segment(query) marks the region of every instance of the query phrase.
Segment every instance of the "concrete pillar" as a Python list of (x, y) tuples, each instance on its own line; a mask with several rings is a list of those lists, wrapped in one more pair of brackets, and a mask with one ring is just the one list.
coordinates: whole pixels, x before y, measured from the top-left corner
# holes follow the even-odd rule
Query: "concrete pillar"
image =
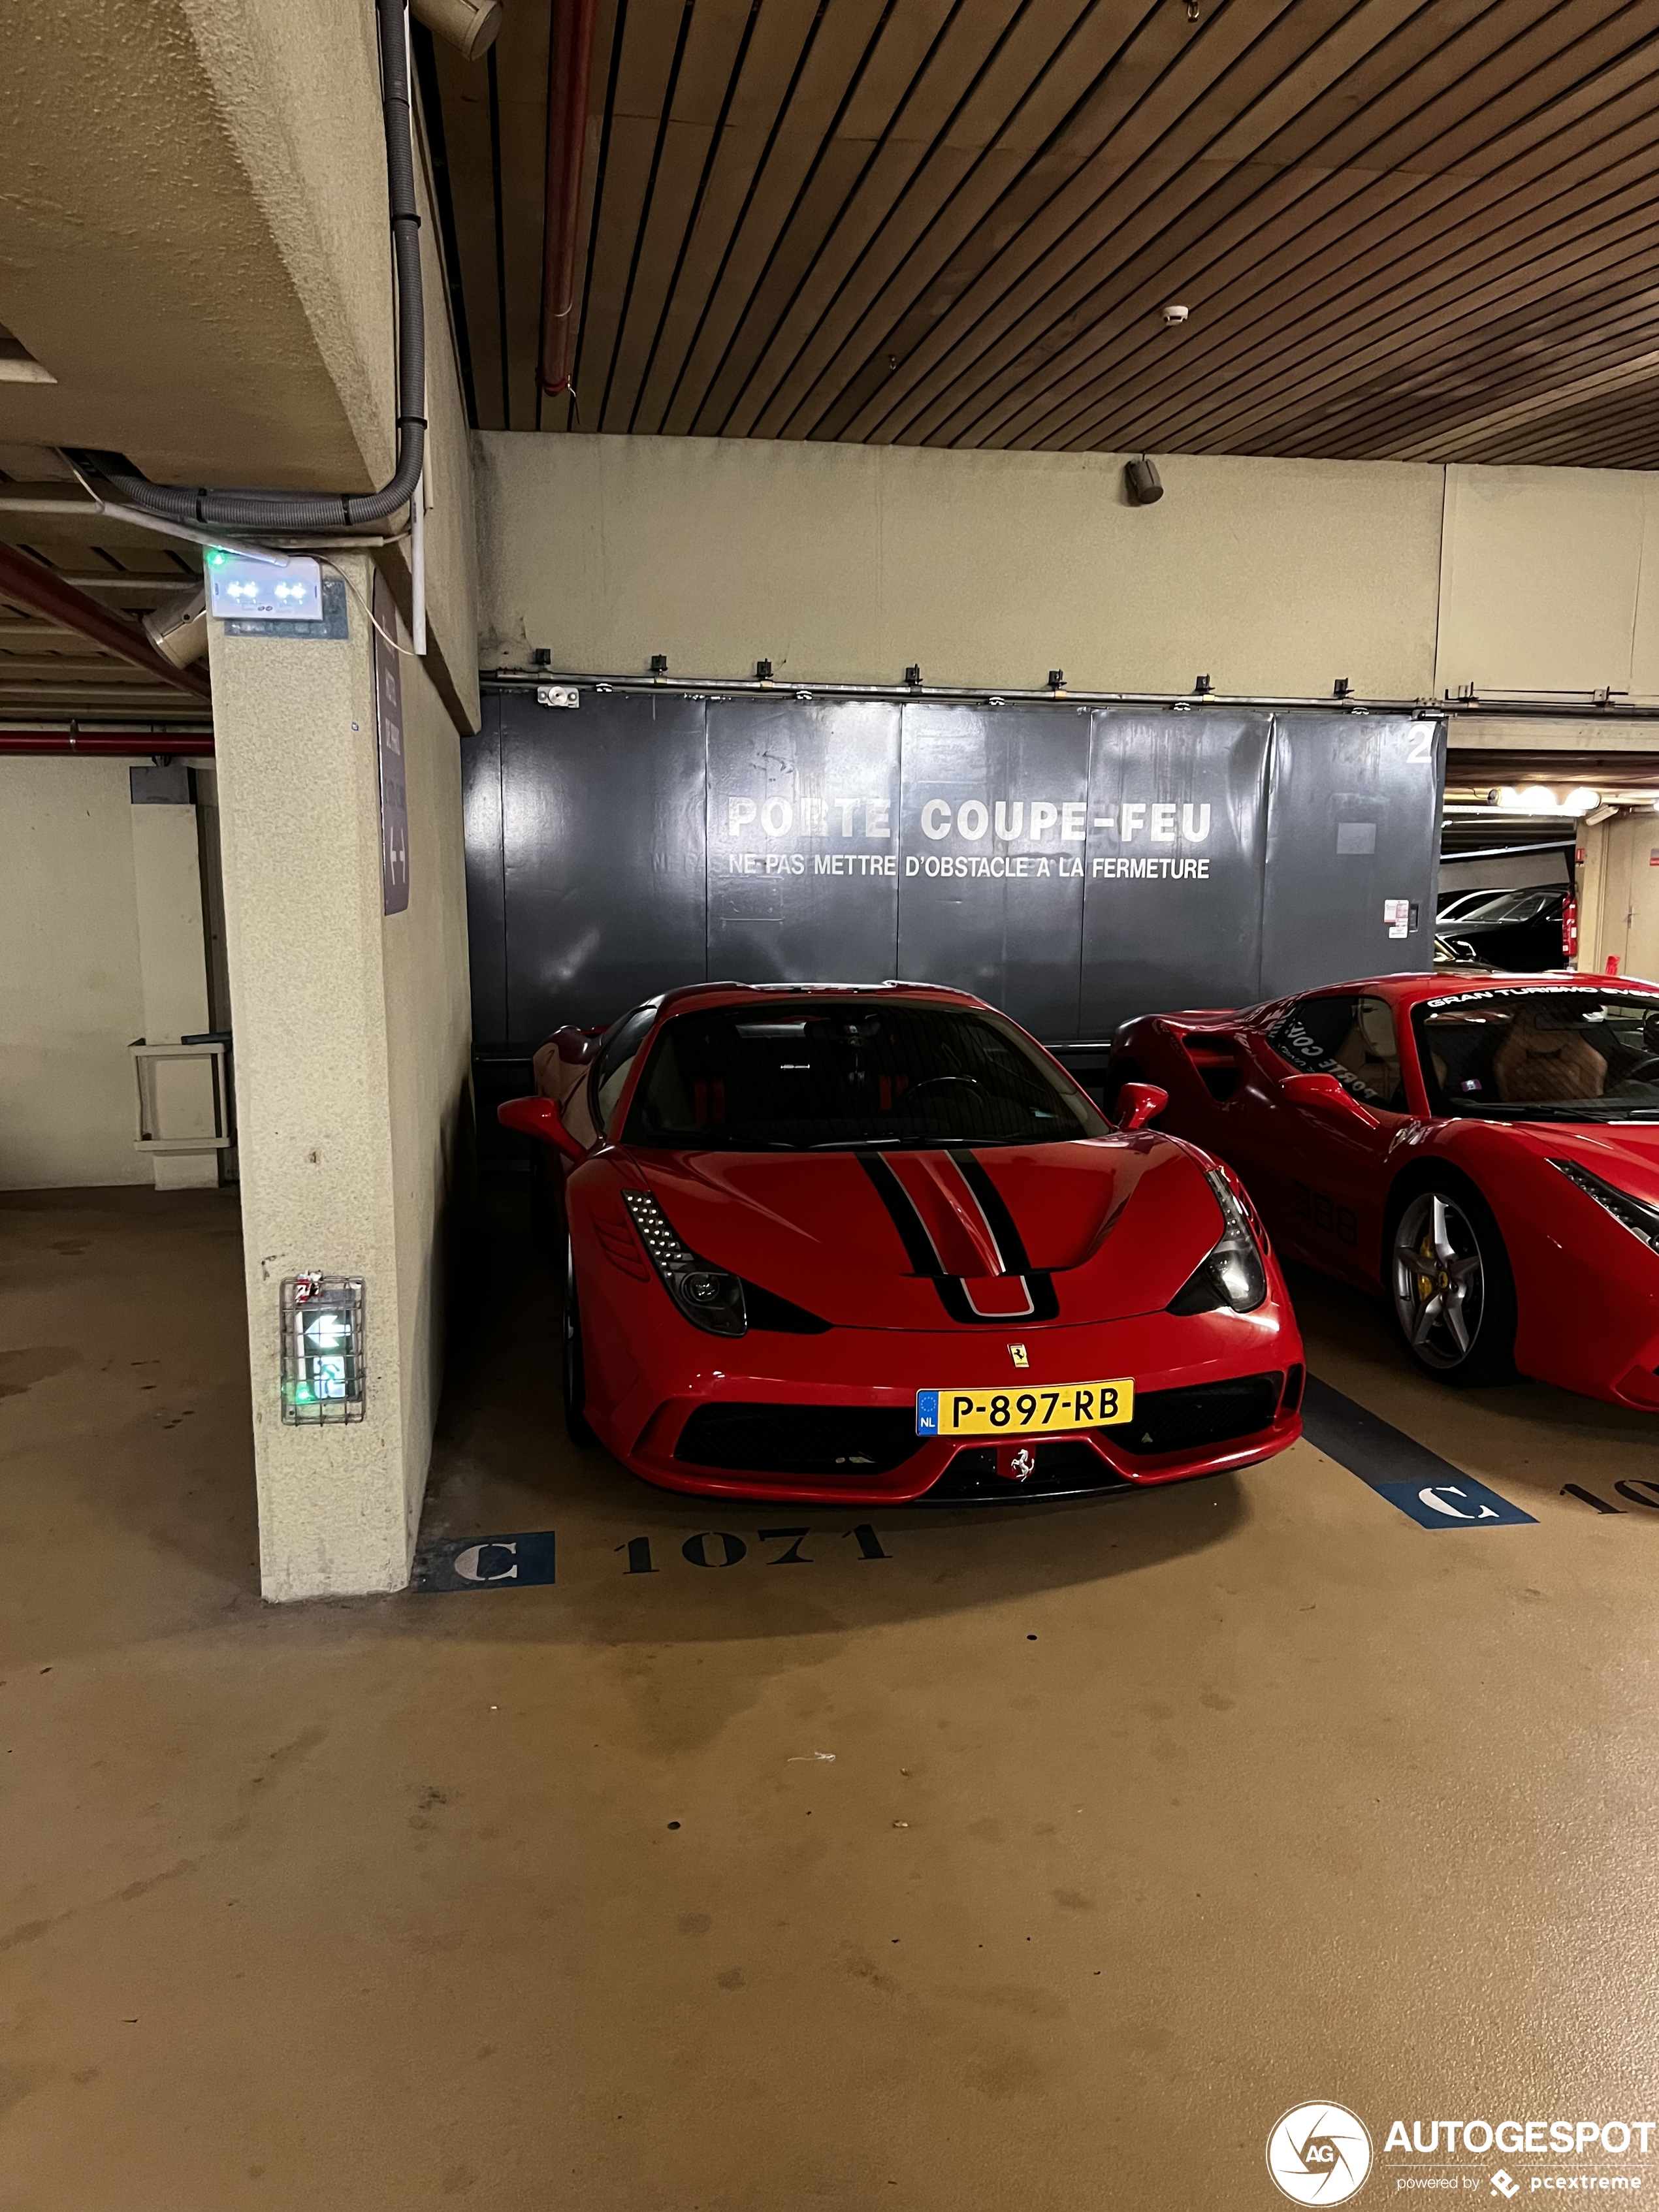
[[(131, 830), (146, 1042), (157, 1044), (207, 1032), (211, 1027), (196, 808), (187, 769), (137, 769), (131, 775)], [(154, 1153), (151, 1162), (157, 1189), (216, 1187), (219, 1179), (219, 1151), (210, 1141), (216, 1132), (212, 1071), (204, 1061), (175, 1060), (155, 1063), (153, 1079), (158, 1131), (172, 1140), (198, 1135), (205, 1141), (199, 1151)]]
[[(407, 911), (383, 913), (374, 674), (365, 605), (373, 585), (368, 556), (339, 556), (350, 586), (344, 640), (231, 635), (210, 623), (225, 926), (236, 1058), (240, 1176), (263, 1588), (273, 1600), (395, 1589), (407, 1582), (441, 1382), (443, 1231), (464, 1126), (469, 1053), (458, 746), (454, 727), (417, 662), (404, 660), (411, 885)], [(282, 1279), (313, 1270), (366, 1279), (366, 1404), (361, 1423), (287, 1426), (282, 1418), (278, 1296)]]

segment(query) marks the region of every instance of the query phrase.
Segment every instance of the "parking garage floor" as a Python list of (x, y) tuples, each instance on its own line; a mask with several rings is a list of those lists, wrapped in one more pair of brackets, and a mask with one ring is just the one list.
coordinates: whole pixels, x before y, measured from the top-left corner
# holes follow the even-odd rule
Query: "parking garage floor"
[[(1309, 1280), (1296, 1285), (1315, 1373), (1536, 1517), (1429, 1529), (1310, 1443), (1242, 1477), (1094, 1504), (881, 1515), (718, 1510), (653, 1492), (562, 1438), (551, 1286), (501, 1184), (428, 1503), (428, 1535), (556, 1532), (556, 1582), (272, 1610), (258, 1600), (234, 1196), (117, 1190), (0, 1197), (0, 1522), (9, 1567), (3, 1632), (0, 2205), (7, 2212), (224, 2212), (227, 2207), (580, 2206), (584, 2212), (772, 2212), (791, 2206), (960, 2212), (1276, 2203), (1264, 2145), (1285, 2107), (1328, 2096), (1365, 2119), (1378, 2159), (1367, 2201), (1447, 2166), (1383, 2148), (1395, 2118), (1651, 2115), (1659, 1510), (1644, 1501), (1659, 1424), (1534, 1387), (1457, 1397), (1407, 1372), (1369, 1303)], [(1568, 2162), (1659, 2181), (1659, 2157)]]

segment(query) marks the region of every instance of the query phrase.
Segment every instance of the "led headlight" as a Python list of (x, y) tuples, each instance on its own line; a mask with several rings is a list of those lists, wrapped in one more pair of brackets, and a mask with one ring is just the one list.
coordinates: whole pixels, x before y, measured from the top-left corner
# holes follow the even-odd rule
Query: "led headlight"
[(741, 1279), (700, 1259), (683, 1244), (673, 1231), (656, 1199), (647, 1193), (624, 1191), (623, 1201), (659, 1278), (678, 1310), (695, 1325), (712, 1334), (732, 1337), (744, 1335), (747, 1324)]
[(1551, 1164), (1612, 1214), (1624, 1226), (1651, 1249), (1659, 1251), (1659, 1208), (1631, 1195), (1571, 1159), (1552, 1158)]
[(1212, 1170), (1206, 1176), (1221, 1209), (1225, 1226), (1223, 1236), (1167, 1309), (1172, 1314), (1188, 1316), (1226, 1307), (1241, 1313), (1251, 1311), (1263, 1302), (1267, 1294), (1266, 1273), (1261, 1255), (1244, 1209), (1221, 1171)]

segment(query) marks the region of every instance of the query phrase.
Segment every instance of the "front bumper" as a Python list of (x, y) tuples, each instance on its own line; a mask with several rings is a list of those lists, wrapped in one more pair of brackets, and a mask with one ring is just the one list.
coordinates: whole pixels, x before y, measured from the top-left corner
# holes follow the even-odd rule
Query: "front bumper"
[[(895, 1467), (827, 1474), (702, 1465), (677, 1455), (688, 1420), (711, 1404), (879, 1408), (912, 1418), (918, 1389), (1026, 1388), (1133, 1375), (1138, 1398), (1300, 1370), (1304, 1352), (1288, 1306), (1271, 1300), (1254, 1314), (1175, 1317), (1163, 1313), (1107, 1323), (928, 1332), (837, 1329), (823, 1336), (797, 1338), (758, 1332), (726, 1345), (673, 1319), (654, 1335), (650, 1352), (610, 1407), (589, 1402), (588, 1419), (601, 1440), (635, 1474), (662, 1487), (711, 1497), (850, 1504), (908, 1504), (927, 1498), (938, 1485), (941, 1504), (1144, 1488), (1244, 1467), (1283, 1451), (1300, 1436), (1299, 1385), (1277, 1391), (1272, 1419), (1248, 1433), (1165, 1452), (1132, 1452), (1115, 1429), (1053, 1433), (1036, 1439), (1040, 1461), (1063, 1458), (1062, 1480), (1041, 1477), (1026, 1485), (984, 1475), (986, 1439), (924, 1439)], [(1030, 1365), (1016, 1370), (1008, 1340), (1024, 1342)], [(1082, 1448), (1060, 1456), (1039, 1448), (1063, 1444)]]

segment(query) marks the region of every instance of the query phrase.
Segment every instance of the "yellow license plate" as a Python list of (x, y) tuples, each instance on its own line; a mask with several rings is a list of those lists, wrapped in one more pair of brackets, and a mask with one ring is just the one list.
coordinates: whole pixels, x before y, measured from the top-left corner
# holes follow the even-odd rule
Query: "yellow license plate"
[(1134, 1384), (1130, 1377), (1053, 1389), (1032, 1385), (1002, 1390), (975, 1389), (920, 1390), (916, 1396), (916, 1432), (922, 1437), (1007, 1436), (1074, 1430), (1127, 1423), (1133, 1418)]

